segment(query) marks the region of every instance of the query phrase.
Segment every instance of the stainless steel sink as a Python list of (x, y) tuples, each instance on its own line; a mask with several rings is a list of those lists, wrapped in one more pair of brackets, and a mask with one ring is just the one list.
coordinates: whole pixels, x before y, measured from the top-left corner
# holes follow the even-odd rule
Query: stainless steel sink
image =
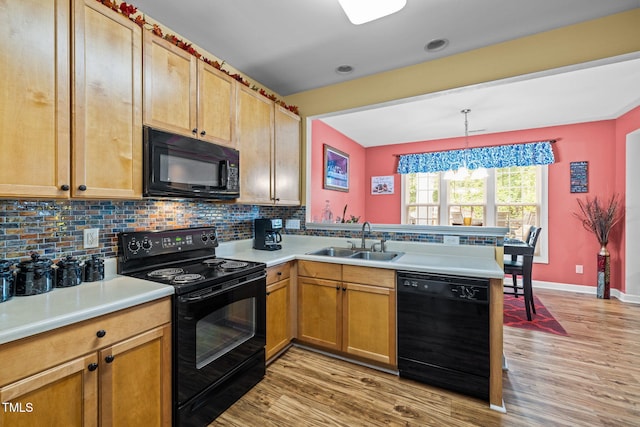
[(380, 252), (360, 251), (362, 252), (357, 252), (349, 258), (355, 258), (367, 260), (378, 261), (392, 261), (403, 254), (399, 252)]
[(333, 257), (338, 257), (359, 259), (377, 261), (391, 261), (404, 254), (401, 252), (373, 252), (369, 250), (360, 248), (353, 249), (338, 247), (327, 247), (311, 252), (307, 252), (308, 255), (313, 255)]
[(307, 255), (316, 255), (334, 257), (349, 257), (355, 254), (357, 251), (352, 249), (339, 247), (327, 247), (316, 251), (308, 252)]

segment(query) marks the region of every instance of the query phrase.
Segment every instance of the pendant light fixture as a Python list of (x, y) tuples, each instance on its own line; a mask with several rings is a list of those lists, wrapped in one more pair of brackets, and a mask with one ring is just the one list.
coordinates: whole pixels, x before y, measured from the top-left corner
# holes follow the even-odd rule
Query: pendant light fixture
[(406, 0), (338, 0), (338, 1), (348, 18), (354, 25), (358, 25), (375, 20), (394, 13), (404, 8), (406, 4)]
[[(455, 171), (451, 170), (446, 171), (443, 177), (446, 180), (463, 181), (469, 178), (469, 167), (479, 162), (468, 159), (469, 152), (468, 133), (468, 115), (471, 110), (467, 108), (460, 111), (465, 115), (465, 147), (462, 154), (462, 166)], [(488, 175), (486, 169), (478, 165), (478, 167), (472, 168), (471, 179), (485, 179)]]

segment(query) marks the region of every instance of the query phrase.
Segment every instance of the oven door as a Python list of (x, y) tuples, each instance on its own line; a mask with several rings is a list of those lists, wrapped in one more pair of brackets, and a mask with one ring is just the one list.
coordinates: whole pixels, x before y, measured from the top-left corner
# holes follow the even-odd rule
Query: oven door
[(174, 314), (174, 373), (173, 377), (177, 403), (181, 404), (190, 398), (221, 380), (227, 374), (259, 352), (263, 350), (266, 342), (266, 275), (262, 274), (260, 276), (241, 283), (226, 283), (210, 288), (175, 297)]
[(234, 149), (206, 142), (145, 127), (144, 132), (144, 196), (172, 196), (196, 198), (207, 198), (230, 199), (239, 197), (239, 152)]

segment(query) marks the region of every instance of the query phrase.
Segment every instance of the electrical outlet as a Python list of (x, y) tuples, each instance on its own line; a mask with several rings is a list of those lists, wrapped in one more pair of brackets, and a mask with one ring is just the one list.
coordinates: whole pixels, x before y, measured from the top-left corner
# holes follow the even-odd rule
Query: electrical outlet
[(459, 236), (451, 236), (445, 235), (443, 238), (443, 243), (447, 245), (458, 245), (460, 244), (460, 240)]
[(287, 219), (286, 222), (285, 228), (292, 230), (299, 230), (301, 227), (301, 223), (299, 219)]
[(99, 228), (93, 228), (89, 229), (83, 229), (83, 246), (85, 249), (90, 248), (97, 248), (99, 245)]
[(575, 270), (577, 274), (583, 274), (583, 265), (576, 265), (576, 269)]

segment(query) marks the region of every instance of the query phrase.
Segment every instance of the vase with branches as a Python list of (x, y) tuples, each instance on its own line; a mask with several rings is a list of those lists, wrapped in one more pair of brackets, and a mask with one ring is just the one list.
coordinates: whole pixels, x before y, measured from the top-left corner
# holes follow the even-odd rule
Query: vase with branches
[(577, 199), (579, 210), (573, 215), (580, 220), (584, 228), (594, 234), (601, 246), (598, 256), (598, 276), (597, 297), (608, 299), (610, 292), (610, 256), (607, 247), (611, 230), (617, 223), (621, 221), (623, 214), (623, 210), (621, 198), (618, 194), (613, 194), (609, 199), (603, 199), (596, 196), (592, 200), (588, 197), (584, 200)]

